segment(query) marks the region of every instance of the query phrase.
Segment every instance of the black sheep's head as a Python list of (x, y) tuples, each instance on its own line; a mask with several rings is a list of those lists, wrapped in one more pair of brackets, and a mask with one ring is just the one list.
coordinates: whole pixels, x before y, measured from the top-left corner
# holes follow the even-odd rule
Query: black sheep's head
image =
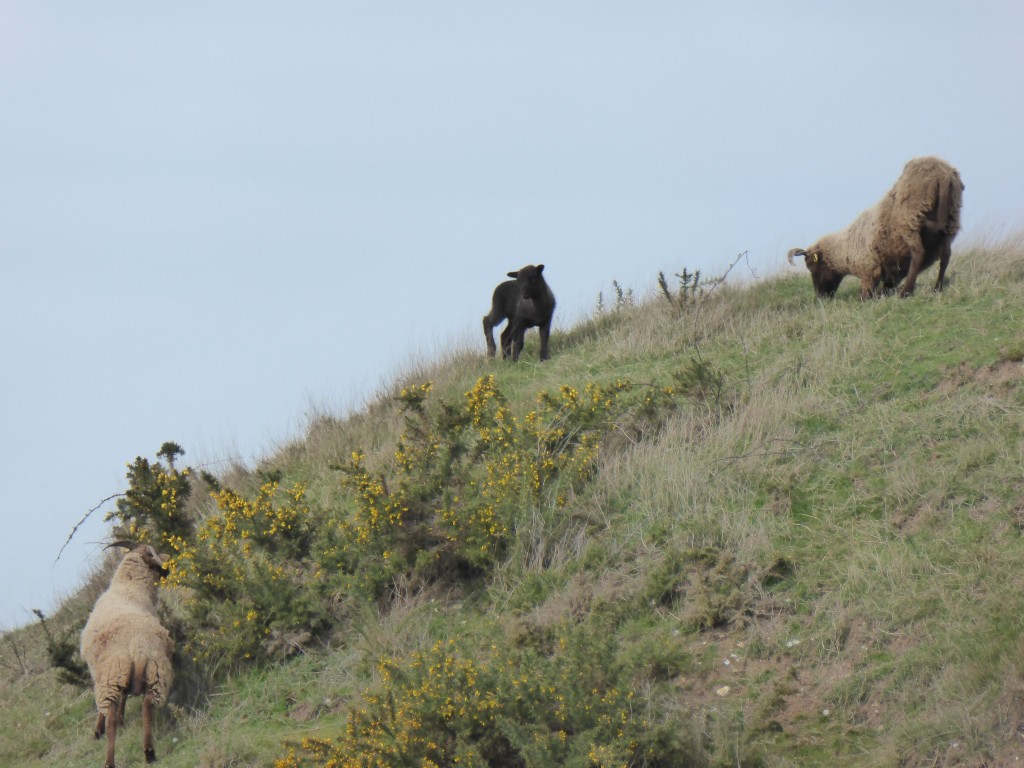
[(509, 277), (516, 279), (521, 289), (522, 298), (531, 300), (540, 297), (543, 292), (544, 279), (542, 274), (544, 269), (544, 264), (537, 265), (528, 265), (514, 272), (507, 273)]

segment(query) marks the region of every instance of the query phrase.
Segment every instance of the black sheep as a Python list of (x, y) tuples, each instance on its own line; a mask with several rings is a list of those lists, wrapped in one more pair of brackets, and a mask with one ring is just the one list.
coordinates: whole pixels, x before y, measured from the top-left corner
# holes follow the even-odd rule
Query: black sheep
[(548, 346), (551, 322), (555, 306), (555, 298), (543, 276), (544, 264), (526, 266), (515, 272), (509, 272), (508, 276), (514, 279), (499, 284), (493, 292), (491, 311), (482, 319), (489, 357), (497, 354), (492, 330), (507, 318), (508, 324), (500, 336), (503, 357), (518, 361), (524, 344), (525, 331), (532, 327), (538, 327), (540, 335), (540, 360), (549, 359), (550, 355)]

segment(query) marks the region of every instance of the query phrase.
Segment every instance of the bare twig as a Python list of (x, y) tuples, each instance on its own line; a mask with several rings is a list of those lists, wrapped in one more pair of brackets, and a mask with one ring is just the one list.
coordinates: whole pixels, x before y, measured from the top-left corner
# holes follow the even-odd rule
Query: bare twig
[(77, 530), (82, 526), (91, 515), (109, 501), (116, 498), (126, 495), (123, 492), (114, 494), (105, 498), (94, 507), (87, 511), (83, 517), (75, 524), (61, 548), (56, 557), (54, 563), (58, 561), (63, 552), (72, 539)]
[[(61, 548), (54, 562), (57, 562), (77, 531), (93, 513), (100, 509), (103, 505), (112, 500), (126, 495), (125, 492), (119, 492), (111, 495), (103, 499), (95, 506), (87, 511), (79, 521), (75, 524)], [(237, 461), (241, 461), (241, 457), (231, 457), (204, 463), (196, 466), (200, 469), (211, 466), (228, 462)]]
[[(693, 326), (696, 329), (701, 312), (712, 293), (720, 286), (725, 283), (728, 276), (740, 262), (746, 260), (749, 270), (756, 279), (757, 275), (749, 265), (749, 251), (743, 251), (737, 255), (727, 268), (723, 274), (711, 280), (711, 287), (699, 297), (693, 317)], [(695, 332), (693, 345), (697, 353), (700, 358), (700, 346), (696, 339), (697, 337)]]
[(738, 254), (730, 264), (722, 275), (710, 281), (712, 286), (700, 297), (695, 315), (695, 325), (696, 323), (696, 316), (700, 311), (708, 297), (720, 286), (725, 283), (728, 276), (735, 267), (743, 260), (747, 260), (748, 268), (755, 279), (757, 276), (753, 269), (749, 266), (749, 251), (745, 251)]

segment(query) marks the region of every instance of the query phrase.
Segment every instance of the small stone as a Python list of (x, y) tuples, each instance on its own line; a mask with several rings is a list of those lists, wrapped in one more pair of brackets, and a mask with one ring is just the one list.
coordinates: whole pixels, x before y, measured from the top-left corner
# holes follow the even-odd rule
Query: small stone
[(715, 691), (716, 695), (720, 697), (728, 696), (731, 691), (731, 687), (727, 685), (719, 688)]

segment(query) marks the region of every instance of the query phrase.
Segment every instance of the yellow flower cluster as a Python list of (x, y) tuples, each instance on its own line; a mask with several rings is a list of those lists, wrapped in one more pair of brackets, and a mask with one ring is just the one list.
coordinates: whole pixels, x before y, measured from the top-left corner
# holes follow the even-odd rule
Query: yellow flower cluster
[(308, 511), (302, 503), (306, 488), (301, 484), (283, 492), (290, 503), (275, 506), (274, 499), (279, 490), (277, 482), (267, 482), (260, 488), (256, 499), (251, 500), (232, 490), (222, 490), (213, 494), (221, 514), (207, 519), (196, 537), (202, 542), (215, 542), (221, 546), (237, 546), (239, 542), (252, 538), (271, 538), (280, 532), (287, 532), (293, 527), (300, 516), (307, 515)]
[(401, 527), (408, 508), (401, 490), (395, 494), (390, 493), (382, 479), (372, 475), (365, 467), (363, 453), (356, 451), (351, 454), (346, 485), (356, 493), (356, 511), (348, 526), (356, 545), (365, 545), (385, 531)]
[(581, 390), (566, 384), (553, 394), (540, 393), (534, 409), (518, 417), (498, 387), (495, 374), (480, 376), (458, 407), (442, 404), (435, 416), (428, 413), (424, 405), (431, 386), (426, 384), (401, 390), (408, 427), (394, 451), (396, 477), (390, 489), (383, 475), (372, 474), (365, 466), (362, 452), (353, 452), (343, 484), (352, 491), (356, 509), (341, 526), (340, 549), (349, 559), (358, 552), (380, 558), (380, 551), (402, 549), (394, 538), (422, 537), (404, 548), (407, 555), (421, 553), (423, 541), (432, 542), (473, 565), (484, 565), (500, 555), (511, 534), (513, 520), (525, 506), (541, 506), (545, 501), (563, 507), (579, 483), (588, 479), (599, 458), (601, 441), (620, 409), (619, 395), (632, 386), (624, 379), (606, 387), (591, 383)]
[(272, 632), (268, 622), (283, 615), (290, 601), (295, 582), (300, 580), (299, 566), (288, 555), (300, 549), (310, 523), (310, 513), (305, 501), (306, 486), (298, 484), (288, 489), (281, 489), (276, 482), (266, 482), (252, 499), (228, 488), (212, 493), (218, 511), (204, 519), (191, 542), (182, 536), (163, 534), (164, 541), (171, 554), (169, 584), (186, 589), (185, 604), (189, 610), (205, 617), (212, 605), (217, 617), (207, 626), (199, 619), (199, 627), (191, 634), (185, 651), (206, 658), (216, 654), (233, 654), (236, 648), (238, 658), (253, 658), (261, 640)]
[(571, 754), (588, 755), (593, 765), (611, 768), (629, 764), (638, 751), (638, 739), (650, 728), (647, 722), (633, 713), (633, 691), (622, 693), (616, 688), (580, 688), (580, 680), (593, 674), (579, 665), (587, 656), (544, 658), (503, 653), (495, 645), (476, 651), (475, 659), (462, 650), (456, 640), (437, 641), (430, 649), (402, 659), (389, 657), (379, 659), (380, 686), (363, 692), (361, 702), (350, 710), (345, 731), (336, 739), (303, 739), (274, 764), (278, 768), (393, 768), (397, 766), (488, 766), (487, 745), (507, 744), (502, 723), (514, 722), (522, 737), (531, 739), (531, 748), (557, 764)]
[(425, 401), (432, 388), (432, 382), (426, 382), (419, 385), (403, 388), (400, 393), (399, 399), (416, 410)]

